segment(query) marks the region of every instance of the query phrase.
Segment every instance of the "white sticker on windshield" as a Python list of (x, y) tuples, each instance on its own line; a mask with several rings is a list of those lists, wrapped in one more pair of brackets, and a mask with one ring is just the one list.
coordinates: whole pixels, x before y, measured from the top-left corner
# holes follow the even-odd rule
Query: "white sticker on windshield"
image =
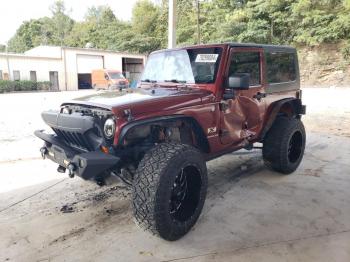
[(195, 62), (210, 63), (215, 63), (217, 61), (218, 55), (219, 54), (198, 54), (196, 58)]

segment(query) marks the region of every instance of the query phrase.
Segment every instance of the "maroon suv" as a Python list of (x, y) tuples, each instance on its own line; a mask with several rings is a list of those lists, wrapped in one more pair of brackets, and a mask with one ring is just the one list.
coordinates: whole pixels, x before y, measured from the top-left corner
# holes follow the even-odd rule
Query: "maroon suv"
[(204, 204), (207, 188), (207, 176), (206, 161), (243, 148), (252, 149), (255, 142), (263, 143), (262, 152), (264, 161), (269, 168), (284, 174), (292, 173), (299, 165), (303, 156), (305, 145), (305, 131), (300, 116), (305, 113), (305, 106), (302, 105), (297, 54), (293, 47), (250, 44), (227, 43), (223, 44), (202, 45), (154, 52), (149, 56), (142, 78), (137, 89), (127, 89), (119, 91), (107, 91), (64, 103), (58, 111), (47, 111), (42, 113), (43, 121), (54, 130), (54, 135), (37, 130), (35, 134), (45, 142), (41, 150), (42, 156), (50, 159), (58, 164), (58, 171), (63, 173), (68, 171), (70, 177), (77, 176), (103, 185), (114, 176), (132, 187), (132, 198), (134, 214), (137, 222), (140, 226), (167, 240), (175, 240), (186, 234), (196, 222)]

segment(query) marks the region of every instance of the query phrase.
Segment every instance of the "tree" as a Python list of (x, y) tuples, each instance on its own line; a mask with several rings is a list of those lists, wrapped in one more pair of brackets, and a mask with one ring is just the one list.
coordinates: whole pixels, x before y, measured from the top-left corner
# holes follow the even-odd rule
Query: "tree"
[(154, 4), (148, 0), (141, 0), (136, 2), (134, 8), (133, 6), (132, 15), (132, 27), (135, 33), (144, 34), (154, 36), (154, 34), (157, 24), (157, 20), (160, 14), (160, 12), (159, 7)]
[(93, 6), (89, 8), (88, 8), (87, 12), (85, 16), (85, 21), (93, 22), (96, 23), (113, 22), (117, 20), (114, 14), (112, 9), (107, 5), (103, 5), (99, 6)]
[(68, 34), (71, 31), (74, 24), (74, 20), (71, 19), (67, 13), (67, 11), (63, 0), (56, 0), (52, 6), (51, 5), (50, 9), (52, 13), (52, 28), (54, 32), (52, 38), (52, 43), (58, 45), (63, 45)]
[(14, 36), (9, 40), (8, 45), (8, 50), (14, 52), (23, 52), (36, 46), (41, 44), (42, 43), (43, 35), (43, 29), (45, 25), (44, 21), (47, 19), (43, 18), (41, 19), (33, 19), (29, 21), (25, 21), (17, 30), (15, 36)]
[(0, 44), (0, 52), (6, 52), (6, 45)]
[[(200, 0), (200, 19), (201, 43), (236, 41), (280, 44), (317, 45), (329, 42), (337, 42), (350, 39), (350, 0), (240, 0)], [(52, 16), (23, 22), (9, 42), (8, 47), (9, 51), (22, 52), (41, 44), (64, 45), (79, 47), (85, 47), (89, 42), (95, 48), (134, 52), (148, 53), (167, 46), (168, 10), (168, 0), (158, 0), (158, 5), (148, 0), (140, 0), (136, 2), (132, 12), (132, 21), (120, 21), (109, 6), (93, 6), (88, 9), (84, 21), (76, 22), (70, 18), (62, 0), (57, 0), (51, 8)], [(177, 0), (177, 46), (197, 44), (197, 12), (195, 0)]]
[(131, 27), (130, 23), (124, 22), (117, 19), (114, 14), (112, 10), (109, 6), (99, 6), (97, 7), (90, 7), (87, 12), (85, 16), (85, 20), (83, 22), (75, 23), (71, 32), (66, 42), (70, 46), (79, 46), (84, 47), (87, 43), (91, 43), (95, 48), (106, 49), (110, 49), (115, 50), (120, 40), (119, 34), (123, 31), (131, 31)]

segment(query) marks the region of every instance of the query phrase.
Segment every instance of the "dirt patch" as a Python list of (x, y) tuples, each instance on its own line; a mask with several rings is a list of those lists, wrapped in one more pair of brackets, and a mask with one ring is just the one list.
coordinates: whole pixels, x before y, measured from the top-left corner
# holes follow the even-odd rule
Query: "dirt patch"
[(300, 48), (298, 49), (299, 53), (299, 63), (300, 69), (301, 81), (304, 85), (308, 85), (321, 87), (338, 86), (348, 86), (350, 82), (350, 61), (345, 60), (341, 52), (338, 51), (343, 48), (343, 44), (325, 44), (316, 47)]
[(74, 205), (78, 203), (76, 202), (73, 203), (69, 205), (63, 205), (60, 210), (62, 213), (72, 213), (76, 210), (73, 209), (75, 209)]
[[(125, 186), (121, 185), (117, 185), (112, 187), (106, 188), (102, 188), (97, 191), (93, 189), (87, 191), (83, 194), (75, 194), (76, 199), (72, 202), (65, 203), (59, 208), (58, 208), (60, 212), (65, 213), (72, 213), (82, 211), (93, 206), (100, 205), (104, 205), (111, 197), (115, 197), (116, 199), (121, 200), (129, 199), (131, 192), (129, 188)], [(111, 210), (106, 213), (110, 212), (110, 214), (115, 213), (115, 211)]]
[(302, 175), (308, 176), (319, 177), (321, 176), (322, 168), (319, 168), (315, 169), (305, 169), (305, 170)]
[(79, 229), (74, 229), (70, 231), (70, 232), (59, 237), (49, 243), (49, 247), (50, 246), (59, 242), (62, 242), (72, 238), (80, 236), (80, 235), (86, 231), (86, 229), (84, 228), (77, 228)]

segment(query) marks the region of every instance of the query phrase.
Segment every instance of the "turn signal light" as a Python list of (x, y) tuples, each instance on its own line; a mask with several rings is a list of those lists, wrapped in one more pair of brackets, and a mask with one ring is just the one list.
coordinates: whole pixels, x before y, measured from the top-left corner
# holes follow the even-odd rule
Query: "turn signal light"
[(106, 147), (104, 146), (102, 146), (100, 147), (102, 152), (106, 154), (109, 154), (109, 149)]

